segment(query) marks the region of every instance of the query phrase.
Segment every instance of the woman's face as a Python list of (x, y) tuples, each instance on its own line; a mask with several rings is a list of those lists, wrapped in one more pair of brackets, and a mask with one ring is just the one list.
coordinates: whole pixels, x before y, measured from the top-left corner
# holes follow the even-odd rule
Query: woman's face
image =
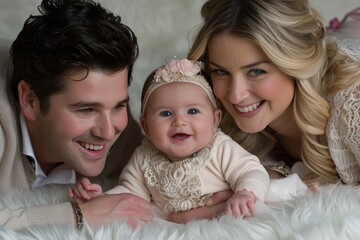
[(227, 32), (223, 32), (212, 37), (208, 45), (209, 62), (211, 73), (211, 79), (214, 92), (226, 109), (234, 119), (237, 125), (243, 132), (254, 133), (261, 131), (267, 126), (271, 127), (276, 131), (280, 131), (288, 122), (292, 115), (291, 103), (294, 95), (294, 80), (279, 70), (267, 57), (260, 47), (247, 38), (239, 37)]

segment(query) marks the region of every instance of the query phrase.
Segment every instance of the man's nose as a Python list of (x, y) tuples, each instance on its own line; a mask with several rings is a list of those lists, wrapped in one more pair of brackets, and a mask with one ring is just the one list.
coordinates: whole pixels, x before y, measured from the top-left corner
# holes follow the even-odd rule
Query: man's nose
[(96, 124), (94, 127), (92, 132), (95, 136), (105, 140), (113, 140), (115, 136), (118, 131), (116, 128), (115, 122), (113, 118), (113, 117), (108, 114), (103, 114), (97, 118)]

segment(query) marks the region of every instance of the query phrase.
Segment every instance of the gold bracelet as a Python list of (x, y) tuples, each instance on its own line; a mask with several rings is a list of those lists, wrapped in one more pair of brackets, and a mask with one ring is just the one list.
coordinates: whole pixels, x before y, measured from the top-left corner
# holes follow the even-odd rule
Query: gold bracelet
[(73, 209), (74, 213), (76, 217), (76, 225), (78, 230), (81, 230), (83, 226), (84, 222), (83, 221), (83, 215), (81, 210), (78, 204), (74, 202), (72, 202), (71, 205)]

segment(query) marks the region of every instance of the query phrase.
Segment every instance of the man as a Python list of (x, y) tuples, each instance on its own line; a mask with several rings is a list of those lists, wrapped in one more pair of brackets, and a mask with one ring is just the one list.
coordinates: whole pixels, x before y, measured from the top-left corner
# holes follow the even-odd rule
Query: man
[[(130, 116), (129, 127), (123, 133), (128, 122), (128, 88), (134, 63), (138, 55), (138, 47), (136, 37), (132, 31), (121, 22), (121, 18), (112, 14), (95, 2), (84, 0), (43, 0), (39, 7), (40, 15), (30, 16), (11, 47), (12, 73), (11, 82), (6, 83), (2, 74), (0, 84), (0, 143), (0, 192), (14, 188), (35, 188), (50, 184), (71, 184), (75, 182), (76, 174), (92, 177), (99, 175), (103, 171), (107, 156), (111, 148), (120, 135), (113, 152), (117, 156), (111, 156), (111, 163), (127, 161), (133, 150), (139, 143), (141, 134), (138, 126)], [(6, 209), (0, 210), (0, 224), (15, 229), (36, 224), (73, 222), (80, 229), (84, 221), (93, 226), (104, 224), (119, 219), (126, 218), (129, 224), (136, 225), (139, 220), (150, 221), (152, 216), (148, 202), (129, 194), (103, 196), (87, 203), (77, 205), (69, 203), (57, 204), (12, 210)], [(117, 166), (108, 166), (102, 175), (111, 176), (110, 168), (118, 170)], [(11, 95), (6, 90), (6, 84), (10, 87)]]

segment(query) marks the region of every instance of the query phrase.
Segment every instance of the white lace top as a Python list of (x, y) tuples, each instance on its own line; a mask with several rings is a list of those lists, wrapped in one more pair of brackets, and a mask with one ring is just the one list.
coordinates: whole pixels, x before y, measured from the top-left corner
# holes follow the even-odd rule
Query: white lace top
[(153, 201), (164, 213), (175, 212), (179, 212), (192, 209), (204, 205), (206, 201), (213, 193), (225, 190), (231, 189), (235, 191), (245, 189), (254, 193), (259, 199), (263, 200), (268, 190), (269, 182), (268, 174), (255, 155), (250, 154), (228, 136), (218, 129), (210, 145), (196, 153), (193, 157), (177, 162), (170, 162), (164, 154), (155, 148), (149, 140), (145, 139), (142, 145), (136, 151), (122, 173), (119, 180), (120, 185), (109, 191), (110, 194), (116, 193), (129, 192), (137, 195), (149, 201)]
[[(343, 181), (348, 184), (355, 183), (360, 183), (360, 77), (356, 84), (328, 99), (331, 109), (330, 118), (329, 118), (326, 132), (328, 137), (329, 150), (337, 169), (338, 174)], [(360, 60), (360, 40), (356, 39), (343, 39), (338, 40), (339, 46), (345, 50), (353, 59)]]

